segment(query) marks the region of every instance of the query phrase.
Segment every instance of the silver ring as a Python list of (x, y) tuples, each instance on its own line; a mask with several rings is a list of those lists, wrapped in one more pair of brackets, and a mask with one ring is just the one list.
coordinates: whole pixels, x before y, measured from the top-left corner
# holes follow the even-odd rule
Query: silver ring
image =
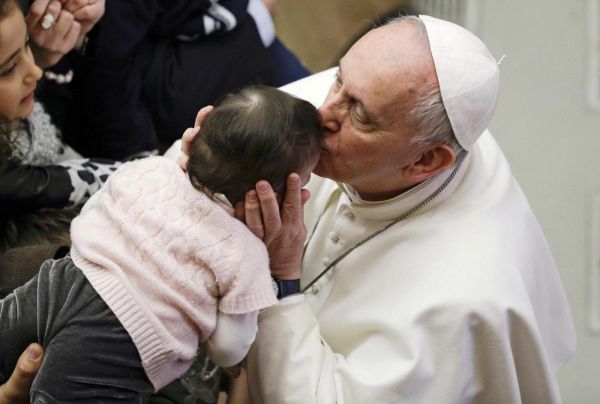
[(46, 30), (52, 27), (52, 26), (55, 22), (55, 16), (48, 12), (43, 16), (41, 24), (42, 28)]

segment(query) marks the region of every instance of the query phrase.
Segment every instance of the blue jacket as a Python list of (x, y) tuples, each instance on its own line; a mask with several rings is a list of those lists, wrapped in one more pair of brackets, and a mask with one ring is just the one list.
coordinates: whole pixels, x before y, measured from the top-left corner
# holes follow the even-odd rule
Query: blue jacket
[[(75, 55), (68, 60), (75, 72), (75, 80), (71, 83), (67, 115), (64, 125), (57, 119), (67, 142), (82, 154), (117, 159), (121, 159), (144, 150), (162, 149), (181, 136), (185, 128), (193, 124), (195, 114), (200, 107), (214, 102), (224, 94), (247, 84), (270, 84), (270, 64), (267, 51), (261, 41), (253, 19), (247, 12), (248, 0), (222, 0), (215, 4), (209, 0), (107, 0), (105, 15), (91, 32), (83, 57)], [(54, 117), (52, 105), (56, 100), (52, 95), (42, 94), (41, 97)]]

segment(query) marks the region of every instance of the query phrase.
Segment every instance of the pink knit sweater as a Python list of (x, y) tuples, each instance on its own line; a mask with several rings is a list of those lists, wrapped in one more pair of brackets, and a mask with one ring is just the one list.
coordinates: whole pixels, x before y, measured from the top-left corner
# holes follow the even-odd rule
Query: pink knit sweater
[(215, 202), (192, 186), (187, 176), (175, 162), (161, 157), (153, 157), (125, 164), (112, 175), (104, 186), (86, 205), (71, 227), (72, 247), (70, 256), (117, 317), (130, 335), (138, 350), (146, 373), (155, 388), (159, 389), (184, 373), (193, 361), (199, 343), (205, 341), (215, 329), (217, 311), (229, 314), (249, 313), (276, 303), (268, 267), (268, 256), (264, 244), (247, 229), (244, 224), (234, 218), (230, 207)]

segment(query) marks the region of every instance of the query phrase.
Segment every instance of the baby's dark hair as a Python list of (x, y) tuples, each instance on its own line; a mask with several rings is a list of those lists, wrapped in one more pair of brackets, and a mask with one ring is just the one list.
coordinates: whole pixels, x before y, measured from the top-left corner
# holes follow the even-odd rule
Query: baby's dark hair
[(245, 192), (253, 188), (258, 180), (267, 180), (276, 192), (283, 193), (287, 176), (292, 172), (302, 170), (320, 151), (323, 136), (319, 117), (315, 107), (308, 102), (297, 98), (274, 88), (263, 86), (251, 86), (225, 96), (203, 122), (201, 130), (192, 143), (188, 166), (188, 173), (193, 186), (209, 194), (222, 193), (233, 204), (243, 199)]

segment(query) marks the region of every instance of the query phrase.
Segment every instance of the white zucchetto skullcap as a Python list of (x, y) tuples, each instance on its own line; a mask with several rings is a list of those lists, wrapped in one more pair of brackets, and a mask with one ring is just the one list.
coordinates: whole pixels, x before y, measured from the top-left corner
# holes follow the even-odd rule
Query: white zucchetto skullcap
[(465, 29), (455, 24), (425, 15), (418, 16), (423, 21), (426, 28), (443, 102), (455, 135), (459, 143), (465, 150), (469, 150), (488, 126), (494, 114), (497, 98), (499, 83), (499, 71), (497, 62), (482, 41)]

